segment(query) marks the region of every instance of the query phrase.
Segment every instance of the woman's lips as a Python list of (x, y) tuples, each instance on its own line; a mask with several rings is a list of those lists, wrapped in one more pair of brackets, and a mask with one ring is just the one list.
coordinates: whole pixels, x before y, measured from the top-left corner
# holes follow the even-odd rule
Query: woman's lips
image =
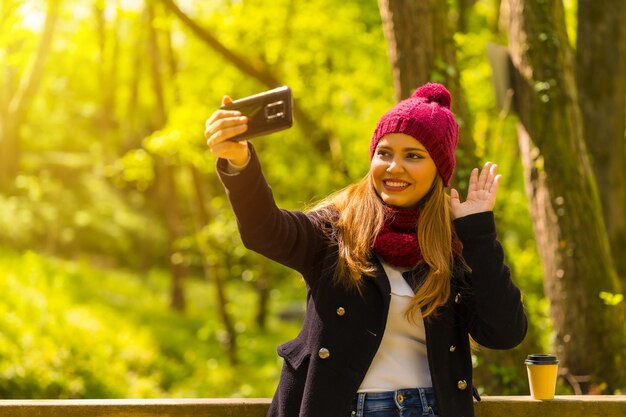
[(387, 179), (382, 181), (384, 187), (389, 190), (392, 191), (401, 191), (405, 189), (411, 185), (407, 182), (402, 180), (396, 179)]

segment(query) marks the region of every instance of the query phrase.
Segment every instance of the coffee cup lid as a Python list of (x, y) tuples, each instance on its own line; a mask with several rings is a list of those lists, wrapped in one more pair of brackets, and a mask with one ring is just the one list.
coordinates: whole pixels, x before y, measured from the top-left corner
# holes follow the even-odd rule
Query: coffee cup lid
[(547, 365), (558, 364), (559, 362), (556, 356), (551, 354), (532, 354), (527, 356), (527, 358), (525, 361), (526, 364), (539, 365)]

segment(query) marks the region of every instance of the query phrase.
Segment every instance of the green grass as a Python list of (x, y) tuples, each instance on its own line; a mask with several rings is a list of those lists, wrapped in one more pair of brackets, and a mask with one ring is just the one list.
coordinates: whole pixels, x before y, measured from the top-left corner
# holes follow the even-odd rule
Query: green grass
[(272, 395), (278, 379), (281, 363), (275, 352), (276, 345), (295, 336), (299, 324), (278, 321), (275, 313), (286, 305), (289, 299), (304, 299), (304, 286), (296, 276), (272, 290), (270, 314), (266, 331), (255, 328), (254, 319), (256, 296), (252, 287), (238, 278), (229, 281), (227, 290), (232, 302), (228, 306), (237, 327), (240, 364), (232, 368), (219, 341), (223, 334), (215, 302), (214, 287), (198, 278), (186, 280), (187, 310), (183, 315), (169, 310), (169, 278), (163, 271), (153, 270), (142, 275), (118, 270), (99, 270), (85, 262), (75, 262), (46, 257), (32, 252), (18, 253), (5, 250), (0, 251), (0, 378), (0, 398), (141, 398), (164, 397), (267, 397)]

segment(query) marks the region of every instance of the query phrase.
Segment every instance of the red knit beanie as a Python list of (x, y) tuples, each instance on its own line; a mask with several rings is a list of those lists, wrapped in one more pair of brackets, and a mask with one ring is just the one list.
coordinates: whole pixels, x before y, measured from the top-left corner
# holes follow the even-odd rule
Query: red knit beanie
[(443, 85), (436, 83), (427, 83), (415, 91), (411, 97), (398, 103), (380, 118), (370, 143), (370, 160), (372, 159), (377, 145), (382, 137), (390, 133), (402, 133), (412, 136), (425, 146), (444, 181), (445, 186), (449, 185), (455, 166), (455, 150), (458, 140), (458, 124), (451, 110), (451, 96), (449, 92)]

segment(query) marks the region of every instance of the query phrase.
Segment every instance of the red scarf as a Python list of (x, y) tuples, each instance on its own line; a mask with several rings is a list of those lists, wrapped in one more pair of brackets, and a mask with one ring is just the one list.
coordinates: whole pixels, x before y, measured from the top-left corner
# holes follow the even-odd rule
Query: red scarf
[(422, 260), (422, 256), (419, 246), (417, 235), (417, 225), (419, 217), (419, 209), (393, 208), (385, 205), (386, 215), (386, 220), (383, 227), (377, 236), (372, 246), (373, 251), (378, 255), (386, 262), (392, 265), (402, 267), (414, 267)]
[[(420, 214), (418, 209), (396, 208), (385, 206), (386, 214), (386, 219), (385, 224), (377, 236), (372, 246), (373, 251), (387, 263), (395, 266), (412, 268), (416, 266), (423, 258), (419, 245), (417, 234), (417, 226)], [(462, 252), (462, 245), (455, 233), (453, 233), (452, 240), (452, 250), (454, 255), (460, 255)]]

